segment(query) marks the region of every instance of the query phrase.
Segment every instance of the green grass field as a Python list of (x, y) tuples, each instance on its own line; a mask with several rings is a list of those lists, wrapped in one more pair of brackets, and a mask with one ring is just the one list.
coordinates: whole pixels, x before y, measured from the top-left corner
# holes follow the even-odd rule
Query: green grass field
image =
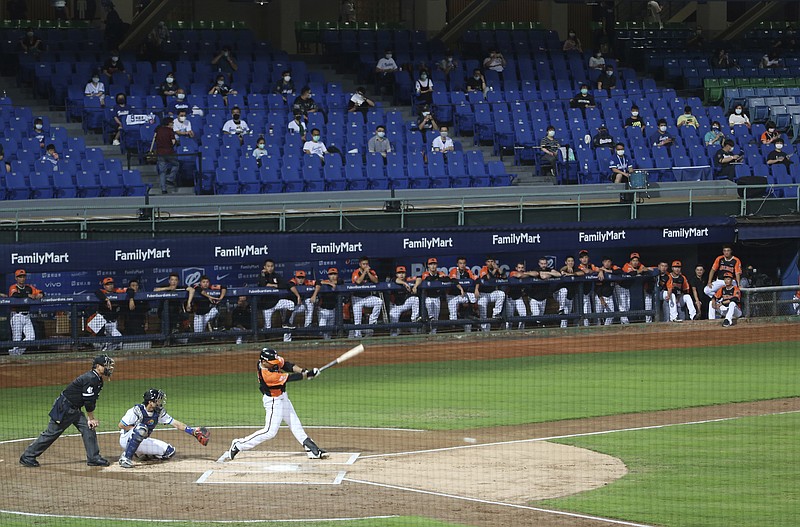
[[(290, 385), (289, 394), (305, 425), (401, 427), (444, 430), (510, 425), (800, 396), (800, 367), (796, 341), (753, 346), (701, 348), (567, 355), (512, 359), (339, 368), (328, 370), (318, 380)], [(605, 488), (545, 504), (549, 507), (666, 525), (796, 525), (776, 520), (800, 497), (800, 478), (789, 469), (798, 467), (798, 459), (790, 447), (798, 445), (798, 415), (785, 415), (569, 440), (574, 444), (620, 457), (632, 470), (629, 476)], [(104, 430), (112, 430), (127, 408), (140, 401), (141, 393), (152, 385), (167, 391), (169, 413), (187, 423), (212, 425), (262, 425), (264, 416), (254, 374), (121, 381), (116, 379), (106, 385), (97, 410)], [(0, 407), (0, 439), (36, 436), (45, 426), (50, 405), (63, 386), (0, 390), (0, 396), (9, 403)], [(378, 526), (411, 525), (438, 526), (443, 524), (405, 519), (400, 523), (369, 523)], [(776, 521), (752, 522), (758, 511), (773, 511)], [(6, 523), (4, 514), (2, 525), (33, 525), (30, 519), (17, 519), (23, 523)], [(61, 521), (34, 525), (72, 525)]]

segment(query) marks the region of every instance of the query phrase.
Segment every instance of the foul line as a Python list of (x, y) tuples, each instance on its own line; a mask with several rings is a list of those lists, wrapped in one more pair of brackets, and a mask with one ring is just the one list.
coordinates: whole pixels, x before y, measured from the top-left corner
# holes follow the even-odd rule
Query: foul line
[(344, 481), (369, 485), (436, 496), (456, 499), (466, 501), (533, 511), (576, 518), (598, 521), (617, 525), (621, 525), (631, 527), (655, 527), (650, 525), (606, 518), (595, 516), (541, 508), (481, 499), (437, 492), (372, 482), (345, 477)]
[(361, 456), (360, 459), (394, 457), (398, 456), (440, 452), (455, 450), (487, 447), (492, 446), (539, 442), (602, 435), (615, 433), (658, 429), (679, 426), (685, 426), (730, 421), (745, 418), (800, 413), (800, 410), (787, 411), (747, 416), (740, 416), (694, 421), (686, 422), (617, 429), (535, 438), (466, 445), (412, 451), (367, 455)]
[(4, 510), (0, 509), (0, 513), (29, 517), (75, 519), (106, 521), (120, 521), (137, 522), (142, 524), (156, 521), (160, 523), (190, 523), (213, 524), (249, 524), (278, 523), (302, 523), (325, 522), (333, 522), (398, 518), (398, 515), (384, 515), (360, 517), (332, 518), (283, 519), (231, 520), (219, 520), (171, 519), (152, 519), (84, 516), (48, 514), (40, 513), (33, 513)]

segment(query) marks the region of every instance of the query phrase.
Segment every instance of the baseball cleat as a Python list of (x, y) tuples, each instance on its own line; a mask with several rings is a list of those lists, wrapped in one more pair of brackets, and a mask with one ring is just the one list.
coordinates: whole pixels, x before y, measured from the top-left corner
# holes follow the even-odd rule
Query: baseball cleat
[(228, 454), (231, 461), (234, 460), (235, 456), (241, 451), (235, 446), (235, 439), (231, 444)]
[(723, 328), (724, 327), (728, 327), (731, 326), (731, 322), (727, 319), (724, 319), (722, 323)]
[(40, 463), (34, 458), (27, 458), (23, 456), (24, 457), (20, 457), (19, 461), (21, 465), (28, 467), (34, 468), (40, 466)]
[(121, 467), (126, 468), (133, 468), (134, 466), (134, 462), (123, 455), (123, 456), (120, 457), (118, 462)]
[(328, 453), (322, 449), (320, 449), (309, 437), (302, 443), (309, 459), (323, 459), (329, 457)]
[(90, 466), (95, 466), (106, 467), (110, 465), (110, 463), (104, 458), (100, 457), (98, 458), (93, 460), (87, 461), (87, 465)]

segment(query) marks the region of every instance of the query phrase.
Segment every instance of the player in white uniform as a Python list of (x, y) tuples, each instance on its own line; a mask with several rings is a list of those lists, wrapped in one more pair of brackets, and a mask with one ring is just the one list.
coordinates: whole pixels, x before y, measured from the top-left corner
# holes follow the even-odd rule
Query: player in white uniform
[(167, 460), (175, 455), (176, 450), (172, 445), (161, 440), (150, 437), (153, 431), (158, 424), (170, 425), (193, 436), (205, 446), (210, 438), (207, 430), (203, 428), (190, 427), (175, 419), (165, 411), (166, 394), (158, 389), (152, 388), (143, 393), (143, 404), (138, 404), (129, 409), (119, 422), (120, 434), (120, 445), (124, 450), (119, 460), (119, 465), (125, 468), (132, 468), (134, 455), (144, 458), (146, 456), (161, 460)]
[[(13, 341), (31, 341), (36, 339), (35, 330), (30, 317), (29, 309), (27, 305), (17, 305), (11, 307), (11, 314), (10, 321)], [(26, 283), (26, 271), (22, 269), (15, 270), (15, 281), (17, 282), (9, 287), (8, 297), (13, 298), (40, 300), (45, 294), (36, 287)], [(8, 350), (10, 355), (15, 356), (23, 354), (27, 349), (23, 347), (16, 346)]]
[(278, 432), (281, 423), (285, 421), (297, 441), (302, 444), (309, 459), (319, 459), (328, 457), (327, 452), (319, 448), (306, 433), (285, 391), (287, 382), (309, 379), (313, 378), (319, 374), (317, 367), (311, 370), (303, 369), (283, 359), (272, 348), (262, 348), (257, 366), (259, 385), (266, 414), (265, 427), (243, 438), (234, 439), (227, 454), (228, 459), (233, 460), (239, 452), (253, 449), (263, 442), (273, 438)]

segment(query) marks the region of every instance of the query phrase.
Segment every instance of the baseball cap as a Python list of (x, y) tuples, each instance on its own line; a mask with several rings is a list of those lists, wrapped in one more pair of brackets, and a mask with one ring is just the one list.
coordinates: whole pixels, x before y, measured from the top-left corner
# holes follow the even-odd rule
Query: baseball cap
[(114, 279), (111, 277), (106, 277), (102, 280), (102, 284), (104, 285), (108, 284), (112, 284), (114, 283)]
[(640, 256), (638, 252), (632, 252), (630, 255), (630, 259), (637, 258), (641, 257)]
[(298, 277), (305, 277), (306, 275), (305, 271), (303, 270), (299, 270), (295, 271), (295, 276)]
[(427, 264), (435, 263), (439, 263), (438, 262), (437, 258), (433, 257), (432, 257), (427, 260)]
[(333, 267), (332, 267), (327, 270), (328, 274), (333, 274), (331, 273), (338, 274), (338, 269)]
[(397, 266), (395, 272), (397, 273), (401, 273), (401, 272), (405, 273), (406, 271), (406, 267), (404, 266)]
[(725, 272), (723, 275), (723, 278), (734, 278), (734, 277), (733, 273), (729, 272)]
[(674, 260), (671, 265), (674, 267), (682, 267), (682, 265), (681, 261), (677, 260)]
[(587, 250), (583, 250), (579, 251), (578, 255), (581, 256), (585, 255), (589, 255), (589, 251)]
[(15, 271), (15, 277), (21, 276), (25, 276), (26, 275), (26, 271), (23, 269), (19, 269)]

